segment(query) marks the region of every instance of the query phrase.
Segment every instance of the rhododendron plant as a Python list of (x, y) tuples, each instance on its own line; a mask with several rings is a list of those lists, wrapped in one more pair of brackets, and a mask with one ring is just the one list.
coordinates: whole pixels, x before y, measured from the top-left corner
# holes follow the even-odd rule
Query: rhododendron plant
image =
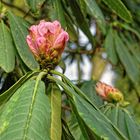
[(124, 99), (123, 95), (118, 89), (106, 84), (106, 83), (101, 82), (99, 81), (96, 85), (95, 89), (96, 89), (97, 94), (103, 98), (101, 99), (111, 102), (122, 102)]
[[(1, 0), (0, 3), (0, 140), (140, 140), (140, 48), (140, 17), (139, 0), (59, 0), (24, 0), (20, 2), (17, 0)], [(105, 81), (109, 79), (110, 83), (115, 77), (114, 87), (101, 82), (96, 82), (101, 79)], [(125, 99), (126, 98), (130, 103), (126, 102)], [(65, 53), (61, 59), (63, 52)]]
[(45, 20), (41, 20), (39, 24), (37, 25), (32, 25), (29, 29), (29, 34), (26, 39), (29, 47), (32, 52), (34, 55), (37, 61), (40, 63), (41, 67), (45, 68), (49, 64), (53, 66), (56, 65), (59, 61), (62, 53), (65, 47), (68, 40), (69, 40), (69, 36), (67, 32), (62, 29), (60, 24), (58, 21), (50, 22), (46, 22)]

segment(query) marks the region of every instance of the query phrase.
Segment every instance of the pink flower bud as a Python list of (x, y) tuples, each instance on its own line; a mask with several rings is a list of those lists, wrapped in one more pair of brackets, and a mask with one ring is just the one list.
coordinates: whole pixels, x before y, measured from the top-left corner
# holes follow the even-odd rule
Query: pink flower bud
[(102, 97), (102, 99), (110, 102), (122, 102), (123, 100), (123, 96), (121, 92), (117, 89), (111, 86), (101, 82), (99, 82), (97, 83), (95, 88), (98, 95)]
[(44, 20), (42, 20), (38, 25), (34, 25), (29, 28), (29, 34), (26, 39), (28, 45), (30, 49), (34, 55), (37, 60), (38, 60), (41, 65), (42, 61), (44, 66), (44, 62), (47, 63), (52, 63), (52, 65), (56, 65), (59, 61), (62, 53), (63, 52), (67, 42), (68, 42), (69, 38), (69, 36), (67, 32), (62, 29), (60, 23), (57, 21), (51, 22), (47, 22)]

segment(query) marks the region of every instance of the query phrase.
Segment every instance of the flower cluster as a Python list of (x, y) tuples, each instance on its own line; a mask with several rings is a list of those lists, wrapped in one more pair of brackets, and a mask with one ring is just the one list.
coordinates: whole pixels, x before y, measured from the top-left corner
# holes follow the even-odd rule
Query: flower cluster
[(40, 64), (42, 68), (46, 68), (48, 64), (55, 66), (59, 61), (61, 57), (62, 52), (63, 52), (67, 42), (68, 42), (69, 38), (69, 36), (67, 32), (62, 29), (60, 23), (57, 21), (51, 22), (47, 22), (43, 20), (37, 25), (32, 25), (29, 29), (29, 34), (26, 39), (28, 45), (30, 49), (34, 55), (36, 59)]
[(124, 98), (121, 92), (117, 89), (111, 86), (101, 82), (99, 82), (97, 83), (95, 88), (98, 95), (102, 97), (102, 99), (110, 102), (123, 102)]

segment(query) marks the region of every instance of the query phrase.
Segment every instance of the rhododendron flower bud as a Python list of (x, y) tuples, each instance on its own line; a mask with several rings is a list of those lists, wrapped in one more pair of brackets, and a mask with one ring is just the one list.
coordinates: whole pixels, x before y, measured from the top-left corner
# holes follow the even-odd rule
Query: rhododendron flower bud
[(30, 49), (34, 55), (36, 59), (40, 64), (42, 68), (46, 68), (48, 65), (49, 64), (55, 66), (59, 61), (61, 57), (62, 52), (63, 52), (67, 42), (68, 42), (69, 38), (69, 36), (67, 32), (62, 29), (60, 23), (57, 21), (51, 22), (47, 22), (43, 20), (37, 25), (34, 25), (29, 28), (29, 34), (26, 39), (28, 45)]
[(102, 97), (102, 99), (110, 102), (123, 102), (124, 98), (122, 93), (117, 89), (111, 86), (101, 82), (99, 82), (97, 83), (95, 88), (98, 95)]

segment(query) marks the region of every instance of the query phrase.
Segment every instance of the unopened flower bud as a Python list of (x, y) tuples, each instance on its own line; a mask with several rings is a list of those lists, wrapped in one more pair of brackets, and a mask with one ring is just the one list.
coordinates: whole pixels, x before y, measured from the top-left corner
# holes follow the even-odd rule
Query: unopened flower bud
[(102, 99), (107, 101), (110, 102), (123, 102), (124, 98), (122, 93), (117, 89), (111, 86), (101, 82), (99, 82), (97, 83), (95, 88), (98, 95), (102, 97)]
[(62, 29), (60, 23), (57, 21), (51, 22), (47, 22), (43, 20), (37, 25), (34, 25), (29, 28), (29, 34), (26, 39), (28, 45), (30, 49), (34, 55), (36, 59), (40, 64), (42, 68), (46, 68), (48, 64), (55, 66), (60, 60), (62, 52), (63, 52), (67, 42), (68, 42), (69, 38), (69, 36), (67, 32)]

